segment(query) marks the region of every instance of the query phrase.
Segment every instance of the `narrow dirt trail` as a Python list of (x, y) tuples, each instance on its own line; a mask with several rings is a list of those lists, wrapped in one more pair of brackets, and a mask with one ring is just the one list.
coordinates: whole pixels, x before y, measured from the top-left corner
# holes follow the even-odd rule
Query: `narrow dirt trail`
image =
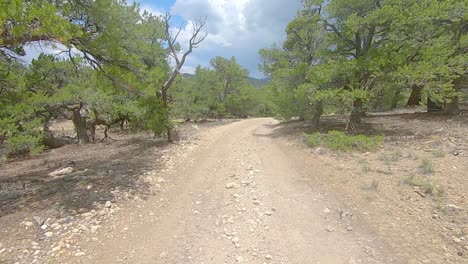
[(272, 118), (246, 120), (213, 129), (208, 140), (192, 156), (180, 161), (173, 172), (164, 177), (167, 190), (129, 210), (115, 222), (113, 227), (94, 238), (84, 247), (90, 254), (84, 258), (70, 260), (76, 263), (400, 263), (392, 257), (391, 251), (377, 240), (345, 212), (341, 215), (333, 210), (329, 212), (327, 208), (339, 208), (339, 204), (329, 195), (324, 194), (309, 184), (307, 178), (311, 172), (303, 168), (299, 160), (305, 158), (288, 150), (288, 146), (272, 136), (276, 122)]

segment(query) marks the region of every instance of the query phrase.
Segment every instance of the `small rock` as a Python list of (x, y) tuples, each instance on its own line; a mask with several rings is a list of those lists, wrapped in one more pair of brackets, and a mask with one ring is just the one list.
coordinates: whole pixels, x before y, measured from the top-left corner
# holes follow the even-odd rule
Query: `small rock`
[(45, 224), (41, 226), (42, 231), (43, 230), (45, 230), (49, 227)]
[(104, 206), (106, 208), (111, 208), (112, 206), (112, 205), (111, 201), (107, 201)]
[(90, 228), (91, 232), (91, 233), (95, 233), (97, 231), (98, 227), (99, 226), (91, 226), (91, 230)]
[(329, 225), (326, 229), (326, 231), (330, 232), (334, 232), (335, 230), (336, 229), (330, 226)]
[(49, 176), (56, 177), (60, 176), (67, 175), (73, 172), (73, 167), (65, 167), (67, 168), (58, 169), (48, 174)]
[(44, 234), (46, 237), (50, 237), (49, 238), (53, 236), (53, 232), (47, 232)]
[(266, 210), (265, 215), (270, 216), (273, 214), (271, 211), (267, 211)]
[(198, 201), (195, 202), (196, 205), (199, 205), (203, 202)]
[(38, 226), (42, 226), (44, 224), (44, 220), (40, 217), (38, 216), (34, 216), (33, 219), (36, 223)]
[(76, 258), (77, 257), (81, 257), (86, 255), (86, 253), (84, 252), (79, 252), (75, 253)]
[(158, 177), (157, 180), (158, 183), (165, 183), (166, 181), (164, 178), (160, 177)]
[(237, 237), (234, 237), (231, 241), (235, 244), (239, 243), (240, 241), (241, 240)]
[(268, 254), (264, 257), (268, 260), (272, 260), (274, 258), (270, 255)]
[(328, 208), (326, 208), (322, 211), (325, 213), (330, 213), (330, 209)]
[(226, 185), (226, 189), (231, 189), (236, 188), (237, 185), (234, 183), (229, 183), (227, 184)]
[(355, 229), (353, 227), (349, 226), (348, 226), (346, 230), (348, 231), (352, 231)]
[(29, 222), (24, 222), (23, 225), (25, 225), (27, 227), (32, 227), (33, 226), (33, 222), (31, 222), (27, 221)]
[(236, 256), (235, 259), (237, 262), (243, 262), (244, 260), (245, 259), (241, 256)]
[(60, 251), (61, 250), (61, 246), (57, 246), (53, 248), (52, 247), (52, 252)]
[(447, 204), (447, 208), (453, 209), (456, 210), (462, 210), (462, 208), (453, 204)]

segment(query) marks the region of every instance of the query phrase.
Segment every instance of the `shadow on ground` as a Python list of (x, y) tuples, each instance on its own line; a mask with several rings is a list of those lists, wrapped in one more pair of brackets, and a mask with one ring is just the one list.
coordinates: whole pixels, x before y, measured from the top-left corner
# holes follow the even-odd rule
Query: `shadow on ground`
[[(167, 143), (149, 139), (131, 139), (108, 143), (83, 146), (71, 145), (45, 153), (33, 159), (14, 162), (5, 165), (0, 174), (0, 217), (17, 212), (23, 211), (27, 212), (47, 210), (60, 214), (69, 214), (93, 209), (97, 203), (104, 203), (115, 199), (113, 191), (117, 190), (130, 196), (137, 196), (142, 197), (151, 194), (150, 186), (143, 178), (144, 173), (151, 168), (161, 155), (161, 151), (156, 151), (164, 147)], [(60, 177), (52, 177), (47, 174), (58, 168), (73, 165), (73, 173)]]
[[(389, 113), (373, 113), (363, 118), (363, 122), (352, 130), (348, 129), (350, 134), (361, 134), (369, 136), (376, 135), (384, 135), (387, 141), (404, 141), (408, 140), (429, 138), (433, 135), (454, 128), (462, 127), (468, 124), (468, 115), (448, 116), (437, 113), (405, 113), (401, 114)], [(254, 136), (275, 138), (288, 137), (295, 137), (319, 131), (323, 133), (333, 130), (346, 131), (347, 127), (346, 119), (339, 115), (331, 115), (321, 117), (321, 125), (319, 130), (315, 129), (309, 121), (302, 121), (294, 120), (283, 122), (276, 124), (266, 124), (265, 127), (272, 129), (270, 133), (265, 134), (259, 133), (254, 133)]]

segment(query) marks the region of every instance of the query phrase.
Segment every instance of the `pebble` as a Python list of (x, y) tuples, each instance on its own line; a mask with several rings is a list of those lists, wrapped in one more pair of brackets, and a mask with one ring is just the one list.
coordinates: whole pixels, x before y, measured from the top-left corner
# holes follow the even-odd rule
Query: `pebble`
[(84, 256), (87, 254), (84, 252), (78, 252), (74, 254), (76, 255), (74, 256), (79, 257)]
[(111, 208), (112, 206), (112, 205), (111, 201), (107, 201), (104, 206), (106, 208)]
[(226, 184), (226, 186), (227, 189), (232, 189), (236, 187), (236, 184), (234, 183), (230, 183)]
[(273, 259), (271, 255), (268, 254), (264, 257), (268, 260), (272, 260)]
[(34, 216), (33, 219), (36, 223), (38, 226), (42, 226), (44, 224), (44, 220), (40, 217), (38, 216)]
[(326, 208), (322, 211), (325, 213), (330, 213), (330, 209), (328, 208)]
[(349, 226), (348, 226), (346, 230), (348, 231), (352, 231), (355, 229), (353, 227)]
[(61, 246), (57, 246), (53, 248), (52, 247), (52, 252), (60, 251), (61, 250)]
[(33, 223), (28, 221), (29, 222), (26, 222), (22, 223), (27, 227), (29, 227), (33, 226)]
[(326, 231), (331, 232), (335, 231), (335, 229), (333, 227), (329, 226), (326, 228)]
[(46, 237), (50, 237), (49, 238), (53, 236), (53, 232), (47, 232), (44, 234)]

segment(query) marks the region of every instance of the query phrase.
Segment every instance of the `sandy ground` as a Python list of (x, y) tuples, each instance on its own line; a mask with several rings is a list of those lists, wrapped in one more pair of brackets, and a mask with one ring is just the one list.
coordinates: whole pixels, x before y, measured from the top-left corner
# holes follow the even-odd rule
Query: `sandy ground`
[(367, 230), (355, 215), (347, 207), (338, 212), (339, 203), (312, 185), (307, 184), (311, 170), (302, 168), (295, 159), (305, 157), (290, 155), (284, 150), (290, 148), (273, 138), (272, 132), (277, 122), (272, 119), (252, 119), (231, 124), (210, 131), (209, 138), (199, 149), (185, 159), (179, 160), (171, 173), (157, 176), (166, 187), (164, 192), (140, 204), (139, 208), (129, 209), (106, 230), (101, 230), (100, 235), (90, 238), (84, 249), (87, 257), (70, 259), (72, 263), (283, 263), (397, 263), (401, 262), (384, 243)]
[[(170, 144), (139, 135), (133, 138), (123, 135), (115, 141), (83, 147), (69, 146), (29, 159), (6, 163), (0, 172), (0, 184), (8, 187), (6, 199), (0, 201), (0, 263), (350, 263), (466, 263), (468, 251), (467, 175), (468, 169), (467, 124), (463, 118), (447, 119), (443, 118), (400, 114), (383, 118), (371, 117), (364, 127), (366, 131), (380, 130), (387, 136), (383, 148), (374, 153), (335, 153), (322, 148), (312, 149), (304, 145), (302, 132), (307, 131), (307, 124), (298, 122), (280, 124), (272, 118), (252, 119), (213, 125), (187, 125), (182, 142)], [(56, 178), (47, 174), (69, 164), (74, 161), (72, 174)], [(422, 160), (429, 157), (434, 168), (430, 175), (422, 175), (420, 166)], [(326, 124), (333, 129), (335, 120), (325, 118)], [(427, 186), (433, 187), (433, 193), (427, 193)]]

